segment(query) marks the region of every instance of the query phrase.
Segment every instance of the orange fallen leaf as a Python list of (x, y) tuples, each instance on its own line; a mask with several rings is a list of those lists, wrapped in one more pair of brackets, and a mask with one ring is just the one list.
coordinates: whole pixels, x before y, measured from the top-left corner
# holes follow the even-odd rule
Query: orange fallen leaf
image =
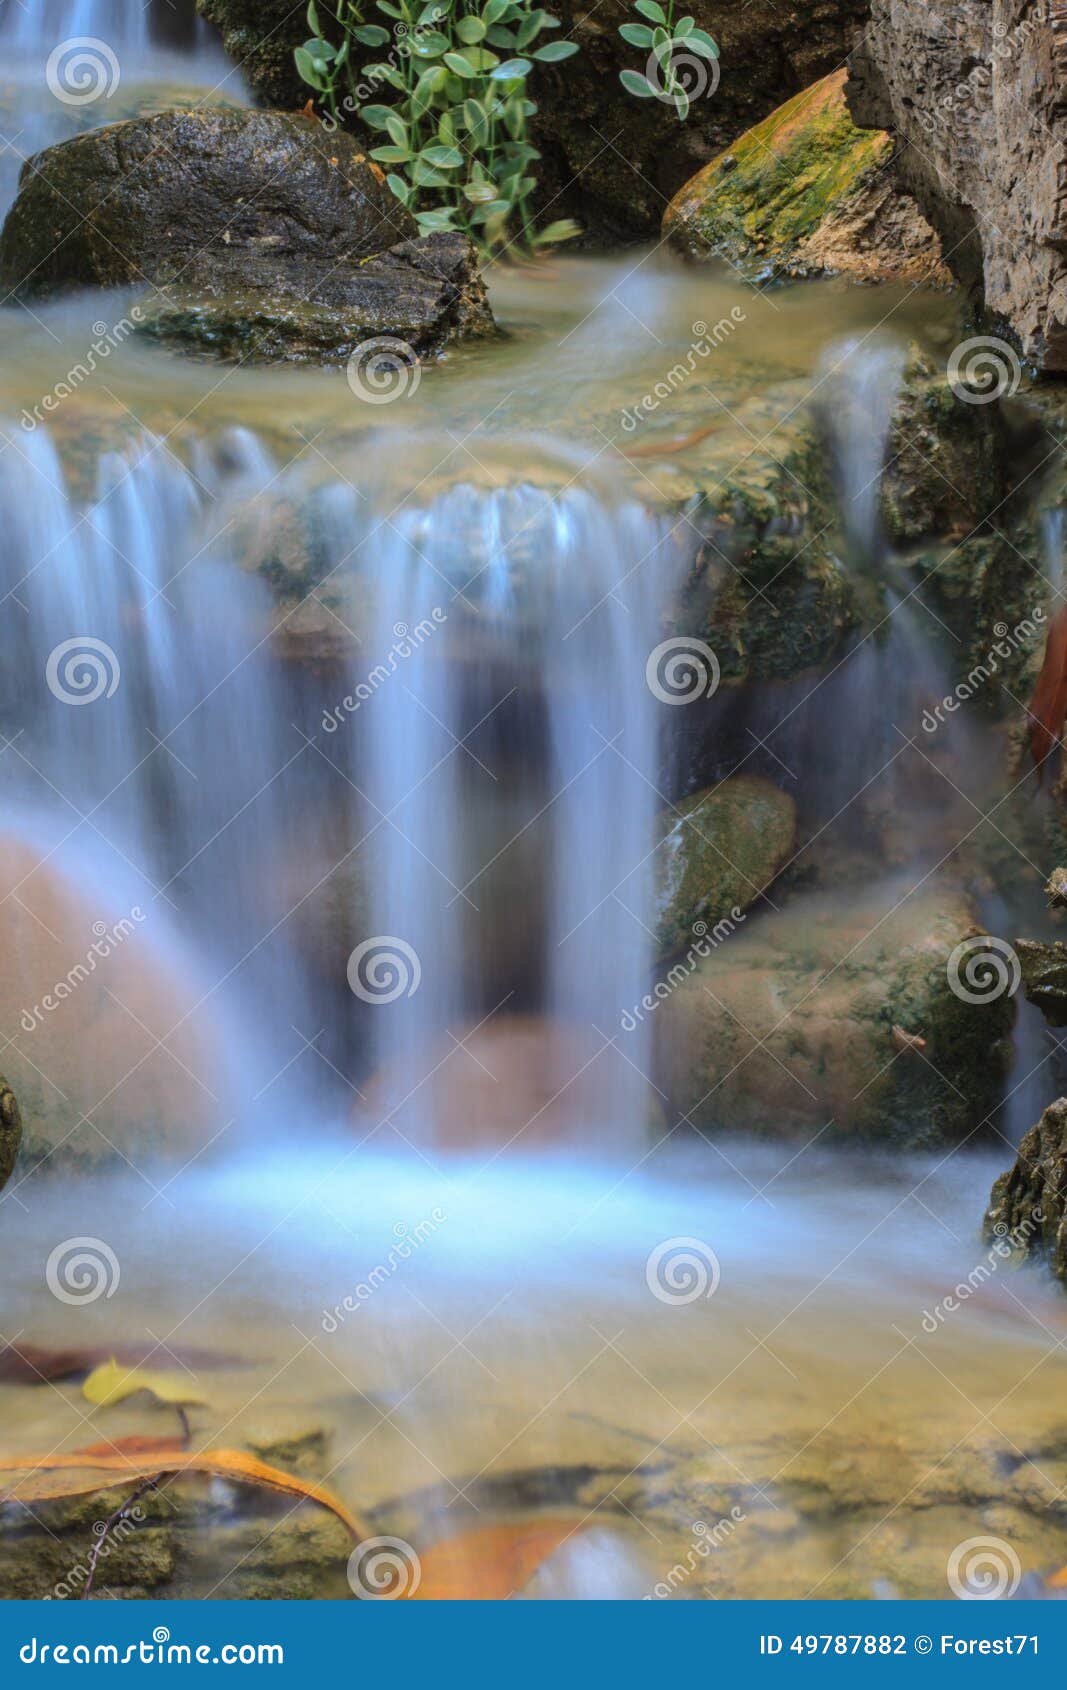
[(409, 1600), (506, 1600), (522, 1590), (546, 1559), (574, 1534), (584, 1528), (584, 1522), (554, 1518), (522, 1523), (482, 1527), (439, 1542), (420, 1555), (421, 1579)]
[(1030, 751), (1040, 777), (1044, 762), (1061, 740), (1067, 715), (1067, 605), (1055, 612), (1049, 626), (1042, 665), (1031, 701), (1028, 707)]
[(71, 1453), (88, 1459), (85, 1465), (92, 1465), (91, 1458), (102, 1455), (121, 1454), (137, 1460), (147, 1457), (174, 1454), (184, 1455), (188, 1453), (187, 1447), (181, 1438), (174, 1436), (156, 1436), (140, 1434), (132, 1434), (110, 1441), (105, 1441), (82, 1447)]
[[(335, 1513), (357, 1540), (370, 1534), (338, 1498), (326, 1488), (281, 1471), (242, 1451), (220, 1449), (192, 1453), (179, 1449), (153, 1453), (120, 1449), (109, 1454), (88, 1455), (84, 1452), (0, 1459), (0, 1502), (30, 1503), (86, 1494), (111, 1486), (116, 1478), (134, 1483), (160, 1475), (207, 1474), (240, 1483), (252, 1483), (315, 1502)], [(9, 1482), (3, 1475), (25, 1471), (29, 1476)]]

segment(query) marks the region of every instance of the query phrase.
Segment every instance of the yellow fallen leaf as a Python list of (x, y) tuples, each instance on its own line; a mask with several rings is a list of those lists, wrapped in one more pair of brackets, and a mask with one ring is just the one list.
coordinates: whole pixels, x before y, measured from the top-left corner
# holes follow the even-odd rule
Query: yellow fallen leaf
[(141, 1391), (147, 1391), (159, 1401), (172, 1406), (188, 1406), (204, 1402), (180, 1374), (121, 1366), (113, 1359), (96, 1367), (83, 1382), (82, 1395), (92, 1404), (99, 1407), (112, 1407)]

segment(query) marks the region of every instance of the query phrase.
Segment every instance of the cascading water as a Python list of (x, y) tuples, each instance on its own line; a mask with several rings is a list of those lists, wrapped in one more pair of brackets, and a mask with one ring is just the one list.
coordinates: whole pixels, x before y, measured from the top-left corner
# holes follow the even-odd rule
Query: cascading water
[(354, 956), (351, 973), (356, 997), (391, 999), (373, 1019), (374, 1048), (387, 1080), (378, 1104), (389, 1124), (406, 1134), (476, 1137), (472, 1115), (497, 1140), (527, 1129), (589, 1144), (633, 1142), (646, 1117), (650, 1066), (644, 1033), (617, 1047), (620, 1015), (646, 991), (651, 955), (653, 816), (659, 806), (656, 703), (645, 677), (649, 627), (656, 627), (673, 576), (661, 522), (630, 501), (575, 485), (555, 494), (521, 483), (495, 490), (460, 484), (419, 508), (371, 520), (354, 549), (364, 564), (375, 613), (351, 675), (361, 714), (338, 723), (331, 756), (360, 728), (359, 784), (369, 831), (368, 938)]
[[(269, 468), (255, 439), (237, 431), (198, 455), (200, 478), (179, 464), (162, 442), (148, 438), (130, 455), (104, 454), (95, 499), (80, 507), (67, 494), (58, 455), (43, 429), (26, 436), (11, 429), (0, 457), (0, 501), (7, 514), (0, 555), (7, 592), (1, 686), (9, 746), (4, 767), (7, 829), (54, 870), (90, 887), (102, 913), (144, 910), (143, 946), (169, 952), (180, 933), (186, 955), (195, 958), (200, 987), (172, 1022), (223, 1026), (230, 1113), (248, 1115), (299, 1042), (292, 1027), (310, 1031), (299, 960), (274, 927), (288, 911), (269, 891), (279, 853), (298, 853), (302, 739), (291, 725), (287, 686), (262, 642), (271, 616), (267, 588), (235, 564), (226, 547), (223, 491), (239, 499), (264, 480)], [(16, 1031), (11, 1067), (30, 1060), (33, 1048)]]

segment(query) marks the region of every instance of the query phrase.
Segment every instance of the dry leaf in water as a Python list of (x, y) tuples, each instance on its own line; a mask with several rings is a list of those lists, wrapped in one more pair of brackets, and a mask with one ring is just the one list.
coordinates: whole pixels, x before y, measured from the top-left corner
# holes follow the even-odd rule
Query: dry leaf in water
[(116, 1446), (110, 1455), (77, 1451), (64, 1455), (53, 1454), (14, 1458), (0, 1457), (0, 1502), (21, 1502), (27, 1505), (106, 1489), (123, 1482), (136, 1483), (150, 1478), (188, 1474), (205, 1474), (241, 1483), (258, 1485), (315, 1502), (334, 1513), (356, 1539), (370, 1534), (332, 1491), (279, 1470), (242, 1451), (221, 1449), (192, 1453), (172, 1445), (170, 1451), (150, 1453)]
[(568, 1539), (584, 1528), (584, 1523), (569, 1519), (550, 1518), (532, 1521), (481, 1527), (437, 1543), (420, 1556), (421, 1580), (409, 1599), (420, 1600), (505, 1600), (520, 1592), (546, 1560)]

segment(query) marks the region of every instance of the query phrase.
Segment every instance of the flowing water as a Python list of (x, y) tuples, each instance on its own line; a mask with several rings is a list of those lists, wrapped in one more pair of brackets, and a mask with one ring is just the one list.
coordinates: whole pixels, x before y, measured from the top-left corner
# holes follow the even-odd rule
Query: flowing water
[[(114, 333), (132, 302), (112, 295), (0, 312), (0, 524), (4, 1071), (23, 1100), (30, 1150), (0, 1202), (1, 1336), (23, 1344), (145, 1348), (164, 1367), (196, 1350), (196, 1442), (318, 1450), (317, 1473), (382, 1531), (422, 1542), (523, 1509), (563, 1508), (583, 1530), (534, 1582), (530, 1595), (866, 1595), (885, 1582), (907, 1595), (942, 1595), (952, 1546), (987, 1531), (1010, 1539), (1027, 1568), (1067, 1560), (1060, 1293), (1044, 1275), (989, 1254), (978, 1228), (991, 1181), (1050, 1094), (1041, 1024), (1023, 1020), (999, 1139), (925, 1159), (697, 1134), (658, 1085), (650, 1017), (621, 1039), (620, 1017), (645, 991), (655, 950), (657, 816), (690, 786), (675, 712), (645, 676), (698, 551), (693, 502), (701, 489), (777, 459), (813, 415), (830, 439), (843, 560), (880, 608), (824, 676), (731, 690), (707, 701), (702, 779), (731, 772), (739, 744), (799, 802), (802, 828), (784, 922), (799, 953), (818, 902), (861, 884), (878, 923), (951, 857), (1003, 775), (998, 733), (962, 714), (926, 745), (922, 712), (951, 689), (951, 636), (886, 547), (876, 497), (908, 339), (943, 347), (953, 313), (945, 299), (817, 284), (765, 296), (728, 273), (685, 271), (660, 252), (569, 258), (492, 278), (503, 341), (454, 353), (384, 409), (361, 400), (339, 371), (219, 369)], [(182, 78), (196, 95), (226, 76), (210, 41), (180, 54), (159, 44), (150, 12), (71, 2), (7, 10), (1, 27), (26, 148), (70, 132), (72, 108), (40, 83), (57, 40), (98, 35), (119, 58), (126, 87)], [(76, 1385), (5, 1385), (5, 1443), (27, 1452), (167, 1427), (168, 1412), (135, 1402), (89, 1417)], [(232, 1560), (192, 1509), (199, 1594), (239, 1594)], [(89, 1239), (110, 1294), (88, 1299), (63, 1275), (63, 1246)], [(1011, 923), (987, 875), (985, 918), (996, 932)], [(1049, 526), (1049, 579), (1059, 589), (1062, 540)], [(686, 380), (662, 381), (696, 347)], [(107, 348), (83, 370), (89, 337)]]

